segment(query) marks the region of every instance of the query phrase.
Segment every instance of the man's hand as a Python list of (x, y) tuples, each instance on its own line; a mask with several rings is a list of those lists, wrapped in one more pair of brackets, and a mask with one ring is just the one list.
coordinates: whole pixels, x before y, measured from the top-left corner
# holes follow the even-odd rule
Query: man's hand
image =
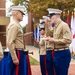
[(19, 65), (19, 61), (20, 60), (16, 59), (14, 61), (13, 59), (13, 63), (16, 65)]
[(55, 41), (54, 38), (50, 38), (49, 40), (50, 42), (54, 42)]

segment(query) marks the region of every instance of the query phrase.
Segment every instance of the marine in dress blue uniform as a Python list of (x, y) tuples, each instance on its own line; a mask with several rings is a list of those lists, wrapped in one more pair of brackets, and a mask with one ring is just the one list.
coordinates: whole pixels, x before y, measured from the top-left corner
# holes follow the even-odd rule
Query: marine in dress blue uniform
[(43, 20), (40, 24), (40, 39), (39, 43), (40, 49), (39, 54), (40, 52), (40, 66), (42, 75), (48, 75), (46, 64), (46, 54), (45, 41), (42, 39), (46, 37), (45, 32), (45, 25), (44, 27), (45, 22)]
[(7, 41), (6, 39), (8, 50), (9, 48), (8, 58), (9, 70), (9, 74), (7, 75), (31, 75), (31, 72), (29, 59), (28, 52), (27, 54), (24, 50), (24, 41), (22, 40), (24, 40), (23, 36), (24, 38), (22, 28), (19, 22), (22, 21), (23, 17), (23, 15), (26, 15), (24, 13), (25, 7), (21, 6), (13, 6), (11, 7), (12, 15), (13, 19), (12, 20), (9, 24), (7, 28)]
[(3, 53), (4, 55), (1, 61), (0, 62), (0, 75), (9, 75), (9, 68), (8, 59), (8, 55), (9, 51), (5, 51), (5, 49)]
[(7, 52), (4, 52), (3, 54), (3, 49), (0, 41), (0, 75), (8, 75), (8, 70), (7, 69), (8, 65), (7, 61), (8, 63), (7, 58)]
[(49, 39), (51, 37), (53, 37), (53, 28), (52, 28), (50, 23), (49, 25), (50, 21), (50, 20), (48, 16), (43, 16), (43, 18), (45, 22), (45, 26), (46, 30), (45, 28), (46, 36), (48, 39), (45, 40), (46, 45), (45, 43), (46, 53), (46, 63), (48, 75), (54, 75), (54, 68), (53, 63), (54, 51), (54, 43), (49, 42), (48, 38)]
[(72, 38), (69, 26), (68, 27), (67, 23), (63, 22), (60, 17), (60, 15), (62, 11), (58, 9), (56, 9), (48, 8), (50, 20), (51, 20), (51, 23), (54, 23), (55, 27), (54, 25), (53, 38), (50, 38), (49, 41), (54, 43), (54, 59), (53, 59), (55, 71), (56, 73), (56, 75), (68, 75), (68, 69), (70, 64), (71, 58), (71, 54), (69, 48), (69, 44), (71, 43), (72, 39)]

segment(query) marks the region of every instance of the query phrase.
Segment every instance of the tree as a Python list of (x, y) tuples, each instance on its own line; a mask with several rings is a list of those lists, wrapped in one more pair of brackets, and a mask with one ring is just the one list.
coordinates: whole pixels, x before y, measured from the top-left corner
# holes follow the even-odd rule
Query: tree
[(47, 8), (57, 8), (63, 10), (68, 10), (73, 11), (73, 10), (75, 6), (75, 0), (30, 0), (30, 2), (28, 4), (28, 10), (34, 13), (39, 16), (43, 16), (43, 15), (47, 14)]
[(18, 4), (24, 5), (22, 4), (26, 1), (24, 0), (10, 0), (12, 1), (14, 5), (20, 5)]
[(37, 16), (41, 16), (49, 14), (48, 13), (47, 8), (57, 8), (63, 10), (68, 10), (73, 11), (73, 10), (75, 6), (75, 0), (31, 0), (27, 2), (27, 0), (12, 0), (14, 4), (18, 5), (19, 4), (23, 4), (24, 1), (26, 3), (24, 4), (28, 11), (29, 11), (37, 15)]

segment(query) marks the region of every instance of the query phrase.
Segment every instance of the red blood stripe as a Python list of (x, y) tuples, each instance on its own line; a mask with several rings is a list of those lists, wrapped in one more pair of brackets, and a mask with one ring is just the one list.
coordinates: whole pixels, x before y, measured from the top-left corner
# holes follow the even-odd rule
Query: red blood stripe
[(54, 58), (54, 50), (52, 50), (52, 58)]
[(48, 75), (48, 73), (46, 65), (46, 55), (44, 55), (44, 64), (46, 72), (46, 75)]
[[(16, 68), (16, 75), (19, 75), (19, 65), (17, 65)], [(19, 61), (20, 59), (20, 53), (21, 52), (17, 51), (17, 57)]]
[(31, 73), (31, 69), (29, 61), (29, 56), (27, 54), (26, 56), (28, 67), (28, 75), (33, 75)]
[[(54, 50), (52, 50), (52, 58), (54, 58)], [(56, 75), (55, 69), (53, 64), (54, 74), (55, 75)]]

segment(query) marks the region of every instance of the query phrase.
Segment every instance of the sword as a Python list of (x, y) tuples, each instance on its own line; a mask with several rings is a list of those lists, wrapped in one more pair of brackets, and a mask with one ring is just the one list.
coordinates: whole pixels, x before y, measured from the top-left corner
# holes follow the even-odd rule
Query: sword
[(26, 55), (27, 54), (32, 54), (33, 56), (33, 52), (29, 52), (29, 50), (24, 50), (24, 54)]

